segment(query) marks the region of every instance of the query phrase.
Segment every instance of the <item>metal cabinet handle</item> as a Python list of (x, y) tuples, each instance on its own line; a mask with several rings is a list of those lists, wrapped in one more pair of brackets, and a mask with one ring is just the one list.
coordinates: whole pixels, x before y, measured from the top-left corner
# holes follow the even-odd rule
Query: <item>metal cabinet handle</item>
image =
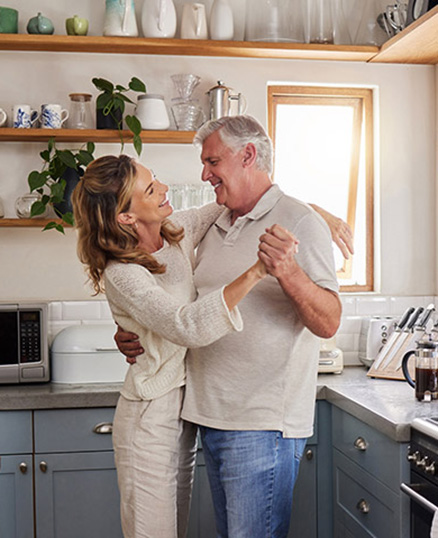
[(368, 502), (364, 499), (360, 499), (357, 504), (356, 506), (359, 511), (364, 514), (368, 514), (370, 511), (370, 506)]
[(48, 469), (48, 466), (46, 462), (45, 461), (41, 461), (39, 464), (39, 466), (40, 470), (44, 473), (46, 473)]
[(113, 430), (113, 424), (108, 422), (104, 422), (98, 424), (94, 426), (93, 431), (94, 433), (101, 434), (112, 434)]
[(21, 473), (26, 474), (26, 473), (28, 469), (27, 463), (23, 462), (19, 464), (19, 468), (21, 472)]
[(310, 461), (311, 460), (313, 459), (314, 455), (313, 450), (311, 449), (307, 449), (305, 453), (305, 455), (306, 459)]
[(368, 447), (368, 444), (366, 440), (362, 437), (358, 437), (354, 442), (354, 446), (357, 450), (362, 451), (366, 451)]

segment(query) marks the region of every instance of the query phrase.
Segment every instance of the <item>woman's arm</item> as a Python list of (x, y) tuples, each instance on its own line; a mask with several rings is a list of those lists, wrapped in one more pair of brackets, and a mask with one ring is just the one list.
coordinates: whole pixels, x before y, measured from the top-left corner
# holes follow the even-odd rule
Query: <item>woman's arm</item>
[(329, 227), (331, 234), (333, 240), (342, 253), (345, 259), (349, 259), (350, 254), (354, 254), (353, 235), (350, 226), (346, 222), (320, 207), (314, 204), (309, 204), (325, 221)]
[[(149, 272), (141, 266), (117, 264), (105, 272), (105, 286), (109, 302), (128, 317), (143, 327), (177, 344), (189, 347), (199, 347), (214, 342), (232, 330), (241, 330), (242, 322), (238, 311), (232, 311), (235, 307), (267, 273), (262, 263), (258, 261), (230, 284), (209, 294), (191, 303), (183, 304), (160, 286)], [(116, 342), (120, 350), (126, 354), (123, 348), (116, 337)], [(133, 328), (128, 326), (124, 329)]]

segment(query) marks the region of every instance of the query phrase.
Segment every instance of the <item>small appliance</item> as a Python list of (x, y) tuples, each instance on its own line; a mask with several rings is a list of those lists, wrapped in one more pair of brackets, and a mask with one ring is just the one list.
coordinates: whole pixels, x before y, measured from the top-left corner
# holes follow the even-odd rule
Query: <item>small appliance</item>
[(336, 347), (336, 341), (334, 337), (330, 339), (321, 339), (321, 340), (318, 369), (318, 373), (328, 373), (341, 374), (343, 370), (343, 353), (340, 349)]
[(359, 337), (359, 359), (365, 366), (370, 367), (376, 358), (380, 350), (388, 340), (389, 337), (395, 329), (395, 318), (388, 316), (373, 316), (375, 317), (363, 318), (362, 320), (361, 329)]
[(12, 384), (38, 382), (48, 382), (50, 378), (50, 372), (47, 330), (48, 306), (43, 303), (9, 303), (0, 305), (0, 384)]

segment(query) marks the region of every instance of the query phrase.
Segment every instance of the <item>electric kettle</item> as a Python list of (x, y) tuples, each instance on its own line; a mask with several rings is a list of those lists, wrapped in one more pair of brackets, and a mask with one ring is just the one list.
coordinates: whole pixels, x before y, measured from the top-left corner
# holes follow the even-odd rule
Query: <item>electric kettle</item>
[[(226, 87), (222, 81), (218, 81), (218, 84), (209, 90), (208, 90), (207, 94), (209, 97), (209, 103), (210, 119), (215, 120), (225, 116), (236, 114), (239, 115), (245, 113), (247, 106), (246, 100), (241, 93), (235, 94), (231, 94), (232, 88)], [(232, 112), (231, 105), (231, 101), (237, 101), (237, 112)]]

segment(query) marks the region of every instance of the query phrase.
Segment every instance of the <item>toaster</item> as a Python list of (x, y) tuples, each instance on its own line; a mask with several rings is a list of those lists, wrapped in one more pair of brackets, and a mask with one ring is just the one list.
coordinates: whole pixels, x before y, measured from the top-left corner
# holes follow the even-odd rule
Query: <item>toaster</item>
[(376, 358), (381, 348), (387, 341), (389, 337), (395, 329), (397, 319), (390, 316), (372, 316), (374, 317), (362, 318), (361, 329), (359, 337), (359, 351), (358, 355), (359, 359), (365, 366), (370, 367)]
[(343, 353), (340, 349), (336, 347), (335, 338), (329, 339), (321, 339), (320, 351), (319, 356), (318, 373), (328, 373), (341, 374), (343, 370)]

